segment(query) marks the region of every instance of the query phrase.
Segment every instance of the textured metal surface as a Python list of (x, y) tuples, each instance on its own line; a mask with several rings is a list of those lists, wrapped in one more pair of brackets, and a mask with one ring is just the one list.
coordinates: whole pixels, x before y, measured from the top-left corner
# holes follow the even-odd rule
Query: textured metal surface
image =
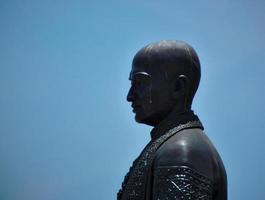
[(153, 141), (150, 142), (145, 148), (141, 154), (134, 162), (132, 167), (131, 167), (129, 172), (125, 177), (124, 181), (123, 181), (121, 190), (118, 193), (118, 200), (144, 200), (145, 198), (145, 184), (148, 172), (149, 169), (153, 161), (155, 154), (157, 150), (165, 141), (178, 132), (184, 129), (198, 126), (202, 126), (200, 122), (201, 121), (191, 121), (189, 122), (184, 124), (180, 124), (180, 125), (171, 129), (166, 133), (157, 139)]
[(211, 200), (213, 192), (213, 184), (211, 180), (207, 177), (186, 166), (178, 166), (174, 167), (160, 167), (155, 169), (154, 176), (153, 200), (171, 200), (175, 199), (196, 200)]

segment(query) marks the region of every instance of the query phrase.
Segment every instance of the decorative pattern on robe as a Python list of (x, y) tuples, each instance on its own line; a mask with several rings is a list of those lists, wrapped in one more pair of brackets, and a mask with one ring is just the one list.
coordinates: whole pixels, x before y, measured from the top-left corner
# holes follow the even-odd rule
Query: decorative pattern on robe
[(213, 184), (211, 180), (207, 177), (199, 173), (195, 170), (186, 166), (170, 166), (168, 167), (159, 167), (155, 169), (154, 176), (153, 196), (153, 200), (175, 200), (173, 199), (179, 200), (183, 199), (184, 200), (211, 200), (213, 193)]

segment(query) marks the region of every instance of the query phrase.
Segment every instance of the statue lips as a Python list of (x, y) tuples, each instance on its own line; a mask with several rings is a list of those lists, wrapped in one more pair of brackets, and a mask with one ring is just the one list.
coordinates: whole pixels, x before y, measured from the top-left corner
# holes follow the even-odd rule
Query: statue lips
[(133, 112), (136, 113), (137, 111), (138, 109), (139, 111), (140, 106), (138, 105), (132, 104)]

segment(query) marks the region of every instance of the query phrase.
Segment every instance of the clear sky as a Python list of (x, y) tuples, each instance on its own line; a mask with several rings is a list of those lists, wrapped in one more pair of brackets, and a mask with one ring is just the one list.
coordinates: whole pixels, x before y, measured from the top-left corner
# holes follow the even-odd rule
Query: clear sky
[(223, 0), (219, 1), (207, 0), (196, 1), (192, 0), (124, 0), (100, 1), (80, 0), (70, 1), (66, 0), (24, 1), (0, 0), (0, 200), (85, 200), (89, 199), (106, 200), (114, 200), (123, 178), (129, 167), (149, 139), (150, 127), (135, 123), (130, 104), (125, 101), (130, 84), (128, 77), (133, 56), (142, 47), (149, 43), (165, 39), (174, 39), (183, 40), (191, 44), (197, 51), (202, 65), (202, 80), (192, 108), (199, 116), (205, 127), (206, 132), (217, 148), (222, 157), (227, 170), (229, 186), (229, 199), (252, 200), (263, 200), (265, 195), (265, 153), (265, 13), (265, 3), (261, 0)]

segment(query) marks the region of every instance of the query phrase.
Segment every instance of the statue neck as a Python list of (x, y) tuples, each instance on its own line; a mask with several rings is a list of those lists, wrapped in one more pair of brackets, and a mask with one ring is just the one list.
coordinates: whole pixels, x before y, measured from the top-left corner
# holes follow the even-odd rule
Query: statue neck
[[(169, 130), (181, 124), (184, 124), (190, 121), (199, 121), (199, 118), (194, 113), (192, 110), (182, 111), (184, 112), (178, 112), (174, 110), (166, 117), (166, 118), (153, 128), (151, 132), (151, 136), (152, 140), (157, 138), (164, 134)], [(202, 129), (204, 128), (202, 127), (201, 127)]]

